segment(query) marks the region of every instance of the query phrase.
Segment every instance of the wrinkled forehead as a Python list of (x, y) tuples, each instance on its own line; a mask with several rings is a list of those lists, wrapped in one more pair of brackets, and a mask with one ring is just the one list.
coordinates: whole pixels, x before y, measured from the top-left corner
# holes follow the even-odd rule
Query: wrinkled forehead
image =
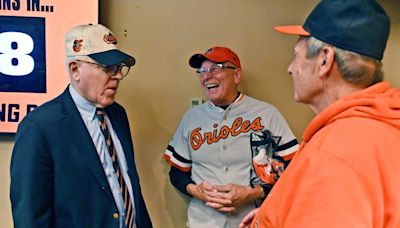
[(208, 60), (206, 60), (202, 62), (201, 67), (201, 68), (205, 68), (213, 66), (217, 64), (218, 64), (218, 63)]
[(300, 37), (297, 41), (293, 49), (296, 55), (296, 53), (298, 53), (303, 52), (307, 50), (307, 44), (308, 46), (307, 41), (309, 40), (305, 37)]
[(231, 65), (237, 67), (234, 64), (228, 61), (226, 62), (214, 62), (209, 60), (205, 60), (201, 65), (201, 68), (207, 68), (213, 66), (217, 65), (215, 64), (219, 64), (223, 63), (225, 65)]

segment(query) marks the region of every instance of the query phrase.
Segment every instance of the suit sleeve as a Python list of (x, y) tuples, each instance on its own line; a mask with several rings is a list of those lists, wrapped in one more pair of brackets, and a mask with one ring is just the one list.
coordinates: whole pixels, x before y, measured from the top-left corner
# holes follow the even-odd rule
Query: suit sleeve
[(25, 119), (20, 125), (16, 136), (16, 140), (12, 155), (11, 164), (11, 185), (10, 194), (14, 224), (14, 227), (52, 227), (53, 208), (54, 202), (53, 203), (54, 195), (53, 187), (54, 176), (52, 166), (52, 159), (46, 143), (46, 140), (38, 125), (31, 119)]

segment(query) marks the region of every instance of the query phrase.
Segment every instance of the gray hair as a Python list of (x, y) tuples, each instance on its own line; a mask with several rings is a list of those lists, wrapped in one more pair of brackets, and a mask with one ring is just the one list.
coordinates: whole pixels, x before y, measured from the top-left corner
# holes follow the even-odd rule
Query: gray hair
[(70, 62), (78, 60), (82, 60), (91, 61), (91, 58), (87, 56), (66, 56), (65, 63), (66, 70), (69, 75), (69, 66)]
[[(370, 86), (379, 82), (383, 81), (382, 63), (378, 60), (349, 51), (338, 48), (310, 36), (311, 37), (304, 37), (307, 41), (307, 58), (313, 58), (317, 56), (320, 52), (324, 46), (329, 46), (333, 48), (335, 60), (342, 75), (345, 81), (357, 86), (363, 88)], [(375, 70), (373, 72), (370, 66), (371, 62), (375, 66)]]

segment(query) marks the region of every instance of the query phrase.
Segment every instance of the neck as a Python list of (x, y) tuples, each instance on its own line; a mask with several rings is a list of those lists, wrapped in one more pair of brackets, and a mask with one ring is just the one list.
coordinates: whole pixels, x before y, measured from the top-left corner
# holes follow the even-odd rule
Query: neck
[(241, 91), (240, 93), (238, 90), (237, 95), (232, 101), (227, 104), (223, 105), (215, 105), (225, 110), (228, 108), (226, 107), (230, 107), (228, 106), (233, 103), (233, 102), (237, 100), (241, 93)]
[(323, 92), (320, 97), (319, 95), (318, 101), (317, 101), (312, 104), (310, 104), (310, 108), (317, 114), (323, 111), (324, 110), (333, 103), (343, 97), (351, 93), (361, 90), (363, 88), (359, 88), (343, 80), (344, 79), (340, 76), (337, 80), (329, 80), (333, 78), (329, 78), (328, 80), (324, 81), (324, 88)]

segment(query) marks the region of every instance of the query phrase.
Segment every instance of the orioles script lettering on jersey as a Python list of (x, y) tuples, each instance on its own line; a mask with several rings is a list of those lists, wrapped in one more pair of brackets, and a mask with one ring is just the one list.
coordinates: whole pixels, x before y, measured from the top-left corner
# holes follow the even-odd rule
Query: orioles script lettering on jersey
[[(219, 131), (216, 129), (211, 132), (205, 132), (202, 134), (200, 133), (201, 127), (197, 128), (191, 132), (190, 137), (190, 144), (194, 150), (198, 150), (203, 144), (205, 142), (210, 145), (210, 144), (218, 142), (221, 139), (226, 139), (230, 135), (234, 137), (242, 133), (246, 133), (251, 130), (256, 131), (262, 130), (264, 127), (261, 122), (261, 117), (257, 117), (252, 123), (248, 120), (243, 121), (243, 118), (239, 117), (236, 118), (231, 127), (227, 126), (222, 126)], [(214, 128), (218, 128), (218, 124), (214, 124)]]

